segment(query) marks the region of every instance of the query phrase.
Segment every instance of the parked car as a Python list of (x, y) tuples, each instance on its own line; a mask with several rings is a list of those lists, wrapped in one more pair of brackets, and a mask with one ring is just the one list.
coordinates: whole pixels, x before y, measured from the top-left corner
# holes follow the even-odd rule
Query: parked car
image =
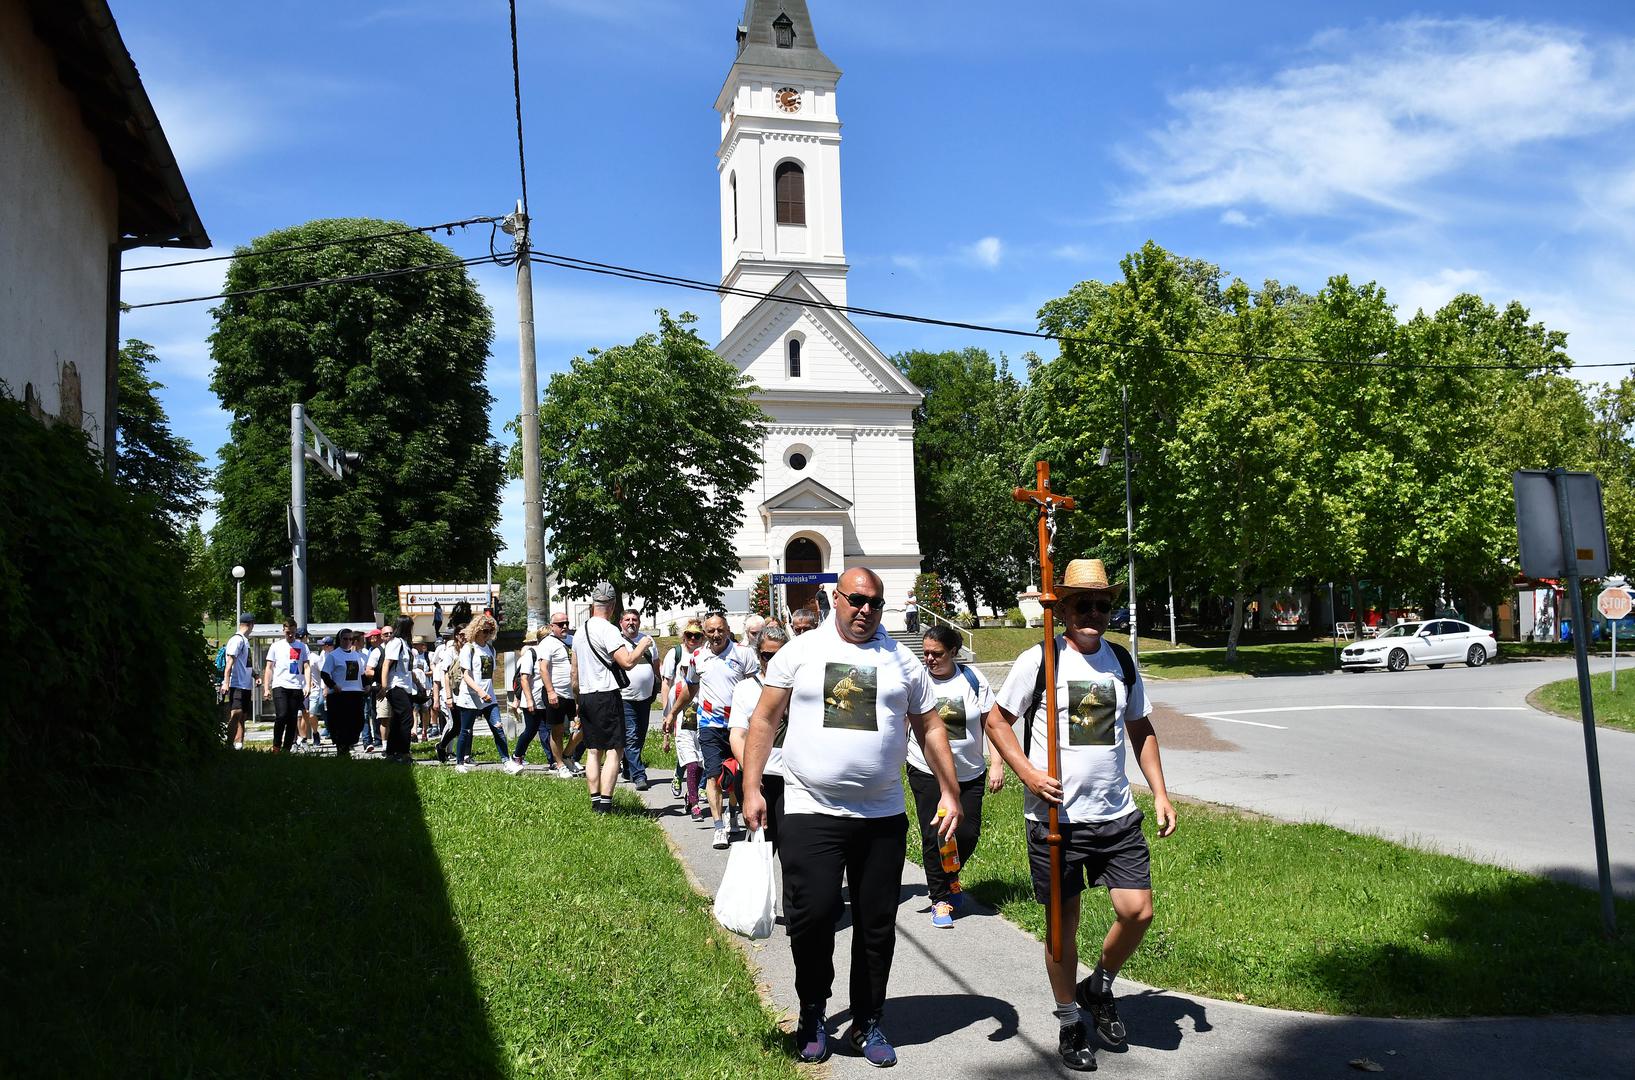
[(1482, 667), (1497, 654), (1498, 648), (1494, 633), (1461, 621), (1442, 619), (1422, 622), (1401, 623), (1381, 633), (1375, 638), (1348, 645), (1341, 653), (1341, 667), (1347, 671), (1361, 671), (1377, 668), (1399, 672), (1412, 664), (1423, 664), (1431, 668), (1442, 668), (1446, 663), (1462, 662), (1472, 667)]
[(1130, 628), (1130, 610), (1128, 606), (1122, 606), (1112, 612), (1108, 622), (1109, 629), (1119, 631), (1128, 632)]

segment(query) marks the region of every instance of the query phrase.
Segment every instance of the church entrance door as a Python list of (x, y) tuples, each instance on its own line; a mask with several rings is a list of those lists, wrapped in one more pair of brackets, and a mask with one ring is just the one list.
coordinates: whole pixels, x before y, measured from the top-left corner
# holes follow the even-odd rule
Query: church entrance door
[[(821, 552), (815, 542), (805, 537), (798, 537), (790, 542), (785, 551), (784, 571), (788, 573), (821, 573), (824, 569)], [(817, 585), (785, 585), (785, 597), (788, 610), (793, 611), (802, 607), (810, 607), (817, 611)]]

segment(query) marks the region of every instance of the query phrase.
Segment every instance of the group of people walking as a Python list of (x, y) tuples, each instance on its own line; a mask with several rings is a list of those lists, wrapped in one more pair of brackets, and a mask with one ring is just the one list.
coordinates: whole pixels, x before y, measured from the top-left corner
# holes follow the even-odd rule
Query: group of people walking
[[(1126, 650), (1103, 638), (1116, 594), (1099, 559), (1073, 560), (1056, 590), (1055, 717), (1044, 716), (1044, 644), (1022, 652), (997, 692), (982, 673), (959, 662), (961, 638), (947, 625), (925, 629), (922, 660), (880, 628), (886, 598), (880, 576), (862, 567), (846, 571), (833, 590), (832, 615), (800, 608), (784, 624), (752, 617), (739, 643), (722, 613), (683, 625), (680, 642), (662, 653), (634, 610), (615, 611), (616, 591), (602, 582), (591, 591), (591, 612), (569, 646), (566, 614), (530, 634), (516, 654), (512, 690), (523, 724), (513, 752), (497, 713), (493, 617), (482, 613), (428, 650), (406, 618), (377, 633), (343, 631), (315, 657), (291, 623), (267, 654), (262, 686), (275, 705), (274, 745), (287, 750), (305, 729), (301, 715), (321, 715), (342, 757), (379, 723), (388, 758), (407, 760), (413, 720), (423, 709), (440, 735), (436, 758), (469, 772), (475, 722), (485, 720), (506, 772), (517, 773), (536, 739), (558, 777), (584, 776), (594, 814), (608, 814), (621, 776), (643, 792), (651, 786), (642, 754), (656, 700), (666, 749), (673, 741), (678, 759), (670, 790), (695, 821), (708, 816), (716, 848), (730, 848), (740, 814), (748, 830), (765, 829), (783, 867), (783, 913), (796, 972), (798, 1056), (809, 1063), (829, 1056), (828, 1006), (834, 978), (833, 950), (847, 884), (853, 930), (846, 1046), (874, 1066), (892, 1066), (897, 1054), (882, 1030), (911, 812), (923, 856), (934, 928), (954, 929), (963, 898), (942, 854), (951, 843), (962, 866), (979, 848), (985, 795), (1003, 789), (1008, 768), (1026, 786), (1024, 821), (1034, 895), (1044, 905), (1059, 890), (1063, 949), (1046, 963), (1063, 1065), (1080, 1072), (1096, 1068), (1095, 1041), (1118, 1048), (1126, 1041), (1112, 986), (1153, 919), (1149, 851), (1124, 768), (1132, 753), (1153, 794), (1159, 837), (1176, 828), (1143, 684)], [(1077, 936), (1083, 891), (1107, 887), (1115, 917), (1088, 979), (1077, 979)], [(251, 688), (247, 624), (227, 648), (222, 684), (239, 746)], [(1060, 871), (1052, 880), (1048, 812), (1059, 815)], [(1060, 776), (1047, 773), (1047, 747), (1056, 740)]]

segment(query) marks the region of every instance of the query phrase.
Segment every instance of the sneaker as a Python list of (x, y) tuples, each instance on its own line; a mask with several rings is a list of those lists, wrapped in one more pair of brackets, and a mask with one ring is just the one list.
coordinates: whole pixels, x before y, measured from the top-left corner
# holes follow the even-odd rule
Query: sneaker
[(804, 1063), (818, 1063), (826, 1060), (830, 1054), (826, 1029), (826, 1021), (822, 1006), (801, 1007), (799, 1021), (795, 1033), (798, 1060)]
[(681, 777), (679, 773), (673, 775), (670, 787), (672, 797), (678, 799), (682, 797), (683, 791), (683, 786)]
[(472, 765), (462, 761), (456, 764), (455, 768), (456, 772), (461, 774), (470, 773), (472, 770)]
[(724, 849), (729, 847), (730, 841), (728, 833), (724, 823), (715, 825), (714, 830), (713, 848), (718, 849)]
[(879, 1029), (877, 1022), (871, 1021), (865, 1025), (861, 1023), (854, 1023), (848, 1032), (847, 1039), (853, 1050), (862, 1056), (865, 1061), (872, 1066), (881, 1068), (894, 1066), (898, 1061), (894, 1050)]
[(571, 779), (575, 776), (571, 769), (564, 765), (559, 765), (555, 770), (554, 774), (557, 778), (564, 779)]
[(1064, 1065), (1070, 1070), (1086, 1072), (1096, 1070), (1097, 1066), (1094, 1049), (1088, 1045), (1084, 1026), (1081, 1022), (1062, 1026), (1059, 1033), (1058, 1051)]
[(233, 750), (241, 750), (245, 747), (243, 741), (237, 741), (233, 743)]
[(1079, 984), (1074, 997), (1080, 1007), (1091, 1015), (1096, 1033), (1111, 1049), (1122, 1050), (1127, 1046), (1127, 1034), (1116, 1007), (1112, 993), (1100, 994), (1091, 993), (1088, 979)]
[(650, 781), (645, 776), (634, 782), (634, 786), (637, 791), (644, 792), (650, 789), (651, 785)]
[(953, 907), (947, 901), (934, 903), (931, 922), (934, 928), (954, 928)]
[(520, 774), (523, 770), (523, 765), (513, 758), (505, 761), (503, 768), (506, 773), (512, 775)]
[(688, 808), (689, 815), (696, 821), (702, 821), (704, 814), (703, 803), (697, 803)]

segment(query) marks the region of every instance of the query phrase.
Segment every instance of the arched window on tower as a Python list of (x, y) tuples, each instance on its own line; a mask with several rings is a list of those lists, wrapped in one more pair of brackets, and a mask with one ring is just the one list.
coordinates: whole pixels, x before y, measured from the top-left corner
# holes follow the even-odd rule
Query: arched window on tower
[(797, 378), (801, 376), (801, 341), (797, 338), (791, 338), (788, 343), (788, 374), (790, 378)]
[(777, 224), (806, 225), (804, 186), (804, 174), (799, 164), (791, 161), (780, 164), (775, 171), (775, 188)]

